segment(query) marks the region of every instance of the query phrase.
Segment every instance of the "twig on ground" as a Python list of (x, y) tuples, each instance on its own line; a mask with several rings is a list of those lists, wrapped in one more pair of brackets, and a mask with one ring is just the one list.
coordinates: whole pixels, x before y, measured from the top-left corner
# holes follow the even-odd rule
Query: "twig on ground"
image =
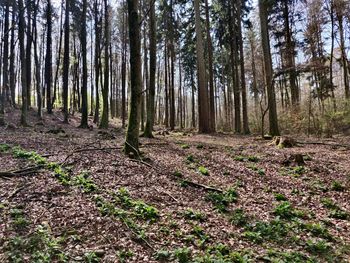
[(222, 193), (224, 192), (223, 190), (209, 186), (198, 183), (184, 179), (183, 182), (188, 185), (191, 186), (198, 188), (202, 188), (206, 190)]

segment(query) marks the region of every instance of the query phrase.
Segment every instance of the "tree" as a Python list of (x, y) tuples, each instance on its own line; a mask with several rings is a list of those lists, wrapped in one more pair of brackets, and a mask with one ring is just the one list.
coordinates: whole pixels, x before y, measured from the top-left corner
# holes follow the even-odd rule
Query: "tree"
[(104, 63), (105, 61), (104, 68), (104, 84), (102, 90), (103, 104), (103, 108), (101, 122), (99, 126), (100, 128), (104, 129), (108, 128), (109, 118), (109, 106), (108, 102), (109, 94), (109, 55), (110, 57), (109, 50), (110, 41), (109, 16), (108, 4), (107, 0), (104, 0), (105, 14), (105, 41), (104, 45), (105, 49), (104, 52), (105, 56)]
[(46, 93), (46, 97), (47, 113), (52, 114), (52, 100), (51, 96), (52, 78), (52, 9), (51, 0), (47, 0), (46, 18), (47, 24), (47, 36), (46, 49), (45, 70), (45, 77)]
[(63, 99), (63, 104), (64, 122), (68, 124), (68, 96), (69, 74), (69, 51), (70, 25), (69, 17), (70, 13), (70, 0), (65, 0), (66, 5), (65, 6), (65, 12), (64, 33), (64, 49), (63, 70), (63, 95), (62, 93)]
[(8, 64), (8, 53), (9, 47), (8, 49), (9, 29), (9, 17), (10, 11), (9, 4), (9, 0), (5, 0), (5, 13), (4, 30), (4, 34), (3, 38), (4, 40), (3, 63), (3, 83), (1, 88), (0, 89), (0, 126), (6, 125), (5, 124), (4, 118), (5, 110), (5, 101), (7, 101), (9, 97), (9, 85)]
[(207, 47), (208, 51), (208, 63), (209, 83), (209, 102), (210, 122), (210, 132), (215, 132), (216, 127), (215, 116), (215, 107), (214, 88), (214, 84), (213, 63), (213, 52), (212, 41), (210, 33), (209, 9), (208, 0), (205, 0), (205, 6), (206, 26)]
[(346, 99), (350, 99), (350, 87), (349, 80), (348, 63), (346, 50), (345, 45), (345, 38), (344, 21), (345, 13), (347, 10), (348, 1), (344, 0), (333, 0), (334, 10), (336, 19), (338, 23), (339, 33), (340, 39), (341, 61), (342, 66), (343, 70), (343, 77), (345, 93), (345, 97)]
[(199, 124), (199, 133), (209, 133), (210, 131), (208, 108), (209, 108), (208, 95), (208, 91), (205, 72), (204, 52), (202, 31), (201, 27), (201, 23), (200, 10), (199, 0), (194, 0), (195, 19), (196, 39), (197, 70), (198, 88), (198, 102)]
[(130, 85), (131, 83), (130, 100), (130, 105), (128, 123), (124, 151), (127, 154), (139, 155), (139, 138), (140, 116), (141, 92), (142, 86), (141, 63), (141, 47), (140, 26), (138, 10), (138, 0), (127, 0), (128, 6), (129, 33), (130, 53), (130, 70), (131, 78)]
[(99, 123), (100, 106), (99, 91), (100, 70), (101, 66), (100, 59), (101, 50), (100, 45), (101, 38), (100, 40), (101, 33), (100, 22), (99, 14), (100, 10), (99, 9), (99, 5), (98, 0), (94, 0), (94, 13), (95, 45), (95, 56), (94, 60), (95, 76), (95, 94), (96, 102), (94, 118), (94, 123)]
[(259, 10), (261, 33), (261, 40), (263, 52), (264, 61), (265, 79), (265, 84), (267, 92), (269, 113), (269, 117), (270, 135), (273, 136), (277, 136), (280, 134), (279, 132), (277, 114), (275, 94), (274, 88), (273, 73), (271, 55), (269, 38), (268, 23), (268, 15), (267, 2), (264, 0), (259, 0)]
[(147, 104), (147, 119), (144, 134), (145, 137), (152, 138), (153, 136), (152, 132), (153, 130), (155, 111), (155, 86), (156, 68), (157, 60), (156, 55), (157, 57), (156, 51), (157, 47), (156, 30), (156, 24), (155, 5), (154, 1), (150, 0), (150, 12), (149, 23), (150, 27), (149, 30), (150, 52), (150, 56), (149, 67), (150, 69), (149, 92)]
[(87, 31), (86, 29), (87, 25), (86, 21), (87, 13), (87, 0), (83, 0), (82, 20), (81, 35), (81, 41), (82, 55), (83, 65), (82, 86), (82, 109), (81, 107), (82, 114), (80, 128), (88, 128), (88, 102), (87, 93), (88, 85), (87, 81), (88, 77), (87, 62), (87, 40), (86, 42), (87, 35)]
[(23, 0), (18, 0), (19, 17), (18, 28), (19, 45), (20, 49), (21, 72), (21, 77), (22, 97), (21, 118), (21, 125), (26, 126), (27, 126), (27, 111), (28, 107), (27, 100), (27, 66), (26, 62), (25, 43), (25, 21), (24, 16), (25, 8), (24, 10)]

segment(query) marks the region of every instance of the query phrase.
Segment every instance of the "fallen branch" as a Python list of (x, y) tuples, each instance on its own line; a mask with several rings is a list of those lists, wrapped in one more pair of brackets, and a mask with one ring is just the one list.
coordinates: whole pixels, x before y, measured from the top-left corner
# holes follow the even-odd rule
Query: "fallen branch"
[(223, 193), (224, 191), (220, 189), (205, 185), (191, 181), (184, 179), (186, 180), (183, 180), (184, 183), (190, 186), (192, 186), (198, 188), (202, 188), (206, 190), (212, 191), (220, 193)]
[(75, 154), (78, 153), (84, 152), (101, 151), (118, 150), (122, 149), (122, 147), (107, 147), (105, 148), (88, 148), (78, 149), (73, 151), (69, 154), (66, 157), (63, 162), (63, 164), (65, 164), (67, 160)]
[(37, 165), (39, 166), (30, 167), (18, 170), (12, 171), (8, 171), (0, 172), (0, 177), (10, 177), (23, 176), (31, 174), (35, 172), (36, 172), (44, 167), (43, 165)]

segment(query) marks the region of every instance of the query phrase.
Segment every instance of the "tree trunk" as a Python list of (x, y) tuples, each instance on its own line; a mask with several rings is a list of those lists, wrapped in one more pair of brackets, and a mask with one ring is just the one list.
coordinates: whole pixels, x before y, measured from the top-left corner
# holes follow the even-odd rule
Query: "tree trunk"
[(70, 22), (69, 20), (70, 0), (66, 0), (65, 20), (64, 27), (64, 49), (63, 70), (63, 107), (64, 119), (64, 123), (68, 123), (68, 95), (69, 75), (69, 61), (70, 57), (69, 50), (69, 40)]
[(140, 26), (138, 10), (138, 0), (128, 0), (129, 31), (130, 51), (130, 65), (131, 81), (130, 104), (129, 117), (124, 152), (128, 154), (132, 153), (134, 156), (139, 155), (139, 137), (140, 115), (141, 91), (142, 86), (141, 63), (141, 47), (140, 30)]
[(81, 37), (82, 59), (82, 65), (83, 69), (82, 76), (82, 87), (81, 91), (82, 101), (82, 107), (81, 105), (82, 114), (80, 128), (88, 128), (88, 104), (87, 91), (88, 87), (87, 82), (88, 77), (87, 60), (87, 43), (86, 37), (87, 39), (87, 33), (86, 29), (87, 25), (86, 23), (87, 9), (87, 0), (83, 0), (82, 24), (81, 31)]
[(267, 92), (268, 100), (269, 114), (270, 136), (277, 136), (280, 134), (279, 132), (277, 114), (275, 94), (273, 79), (272, 61), (271, 58), (268, 27), (268, 22), (267, 3), (263, 0), (259, 0), (259, 10), (261, 29), (261, 37), (263, 53), (264, 60), (265, 82)]
[(105, 55), (104, 64), (105, 62), (104, 69), (104, 84), (102, 89), (103, 105), (103, 109), (102, 113), (101, 122), (99, 128), (103, 129), (107, 129), (109, 124), (109, 105), (108, 101), (109, 97), (109, 58), (110, 54), (109, 53), (110, 33), (109, 24), (110, 23), (109, 19), (108, 0), (104, 0), (105, 16), (105, 41), (104, 45), (105, 49), (104, 51)]
[(31, 23), (32, 19), (32, 2), (31, 0), (27, 0), (26, 2), (27, 16), (27, 20), (28, 20), (26, 33), (27, 37), (26, 42), (27, 40), (26, 47), (26, 64), (27, 70), (26, 68), (27, 78), (27, 88), (27, 107), (30, 108), (31, 106), (31, 84), (32, 76), (31, 49), (33, 40), (32, 37), (32, 31), (31, 33), (32, 27)]
[(199, 0), (194, 0), (195, 18), (196, 43), (197, 61), (197, 68), (198, 90), (198, 102), (199, 124), (199, 133), (210, 133), (209, 118), (208, 110), (209, 106), (208, 97), (208, 91), (205, 73), (204, 49), (203, 46), (203, 39), (201, 27), (200, 8)]
[(210, 122), (210, 132), (215, 132), (216, 128), (215, 113), (215, 103), (214, 88), (214, 84), (213, 63), (213, 50), (211, 37), (210, 32), (209, 8), (208, 1), (208, 0), (205, 0), (205, 4), (206, 24), (207, 46), (208, 50), (208, 62), (209, 82), (209, 102)]
[(51, 94), (52, 78), (52, 41), (51, 37), (52, 33), (52, 9), (51, 0), (47, 0), (47, 8), (46, 12), (47, 18), (47, 38), (45, 66), (45, 78), (46, 92), (47, 90), (46, 97), (47, 111), (50, 115), (52, 112)]
[(121, 92), (122, 100), (121, 107), (122, 127), (125, 128), (126, 112), (126, 60), (127, 38), (126, 33), (127, 35), (126, 24), (126, 16), (124, 10), (123, 13), (123, 21), (122, 30), (123, 38), (122, 36), (123, 41), (122, 46), (123, 44), (122, 53), (122, 62), (121, 71), (122, 85)]
[(3, 40), (4, 44), (3, 59), (3, 84), (0, 90), (0, 126), (6, 125), (5, 124), (4, 118), (5, 110), (5, 101), (9, 101), (9, 90), (8, 61), (8, 56), (9, 24), (9, 0), (6, 0), (5, 7), (5, 14), (4, 29)]
[(11, 52), (10, 59), (10, 65), (9, 69), (10, 79), (10, 83), (11, 101), (11, 105), (14, 107), (16, 107), (15, 95), (15, 87), (16, 89), (15, 80), (15, 60), (16, 56), (15, 49), (15, 33), (16, 15), (15, 4), (12, 9), (11, 28), (11, 37), (10, 48)]
[(28, 106), (27, 99), (27, 66), (26, 62), (25, 45), (25, 21), (24, 16), (25, 8), (24, 10), (23, 0), (18, 0), (19, 15), (18, 34), (20, 51), (21, 71), (21, 77), (22, 95), (22, 99), (21, 120), (21, 125), (26, 126), (27, 126), (27, 110)]
[(153, 134), (152, 134), (154, 122), (155, 110), (155, 88), (156, 66), (157, 62), (156, 55), (157, 57), (156, 51), (157, 47), (156, 30), (156, 24), (155, 5), (154, 1), (150, 0), (150, 13), (149, 22), (150, 26), (149, 30), (150, 52), (150, 56), (149, 67), (150, 71), (149, 92), (147, 106), (147, 119), (144, 134), (145, 137), (149, 138), (153, 138)]
[(37, 99), (37, 104), (38, 118), (42, 120), (42, 102), (41, 89), (40, 64), (37, 48), (38, 48), (38, 43), (37, 38), (38, 40), (37, 23), (37, 13), (39, 8), (38, 3), (36, 4), (34, 11), (33, 27), (34, 39), (34, 50), (35, 70), (36, 87)]
[(242, 102), (243, 122), (243, 133), (246, 134), (250, 134), (248, 115), (247, 94), (245, 75), (245, 64), (243, 46), (242, 22), (241, 21), (242, 16), (241, 12), (242, 7), (241, 4), (238, 4), (238, 13), (237, 18), (239, 38), (238, 37), (239, 43), (240, 63), (241, 83)]

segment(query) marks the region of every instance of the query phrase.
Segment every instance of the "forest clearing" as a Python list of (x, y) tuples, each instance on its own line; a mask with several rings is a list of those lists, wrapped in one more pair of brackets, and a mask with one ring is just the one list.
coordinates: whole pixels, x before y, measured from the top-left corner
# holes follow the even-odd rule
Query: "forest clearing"
[(148, 263), (165, 262), (188, 263), (350, 263), (350, 0), (34, 0), (0, 0), (0, 263), (98, 263)]
[[(102, 132), (98, 129), (86, 130), (76, 128), (80, 121), (73, 117), (70, 124), (61, 124), (58, 113), (46, 118), (45, 125), (36, 122), (33, 111), (30, 118), (37, 125), (27, 128), (1, 129), (0, 136), (1, 162), (0, 185), (1, 214), (0, 233), (0, 261), (31, 258), (33, 262), (235, 262), (349, 262), (350, 223), (349, 219), (350, 203), (350, 172), (348, 136), (325, 140), (300, 138), (302, 142), (321, 142), (325, 145), (299, 144), (291, 148), (280, 148), (270, 142), (253, 136), (211, 135), (199, 135), (190, 131), (172, 132), (168, 135), (157, 135), (155, 139), (141, 138), (141, 151), (145, 158), (141, 161), (127, 157), (121, 152), (124, 136), (123, 130), (115, 128)], [(292, 158), (302, 154), (305, 164), (298, 163)]]

